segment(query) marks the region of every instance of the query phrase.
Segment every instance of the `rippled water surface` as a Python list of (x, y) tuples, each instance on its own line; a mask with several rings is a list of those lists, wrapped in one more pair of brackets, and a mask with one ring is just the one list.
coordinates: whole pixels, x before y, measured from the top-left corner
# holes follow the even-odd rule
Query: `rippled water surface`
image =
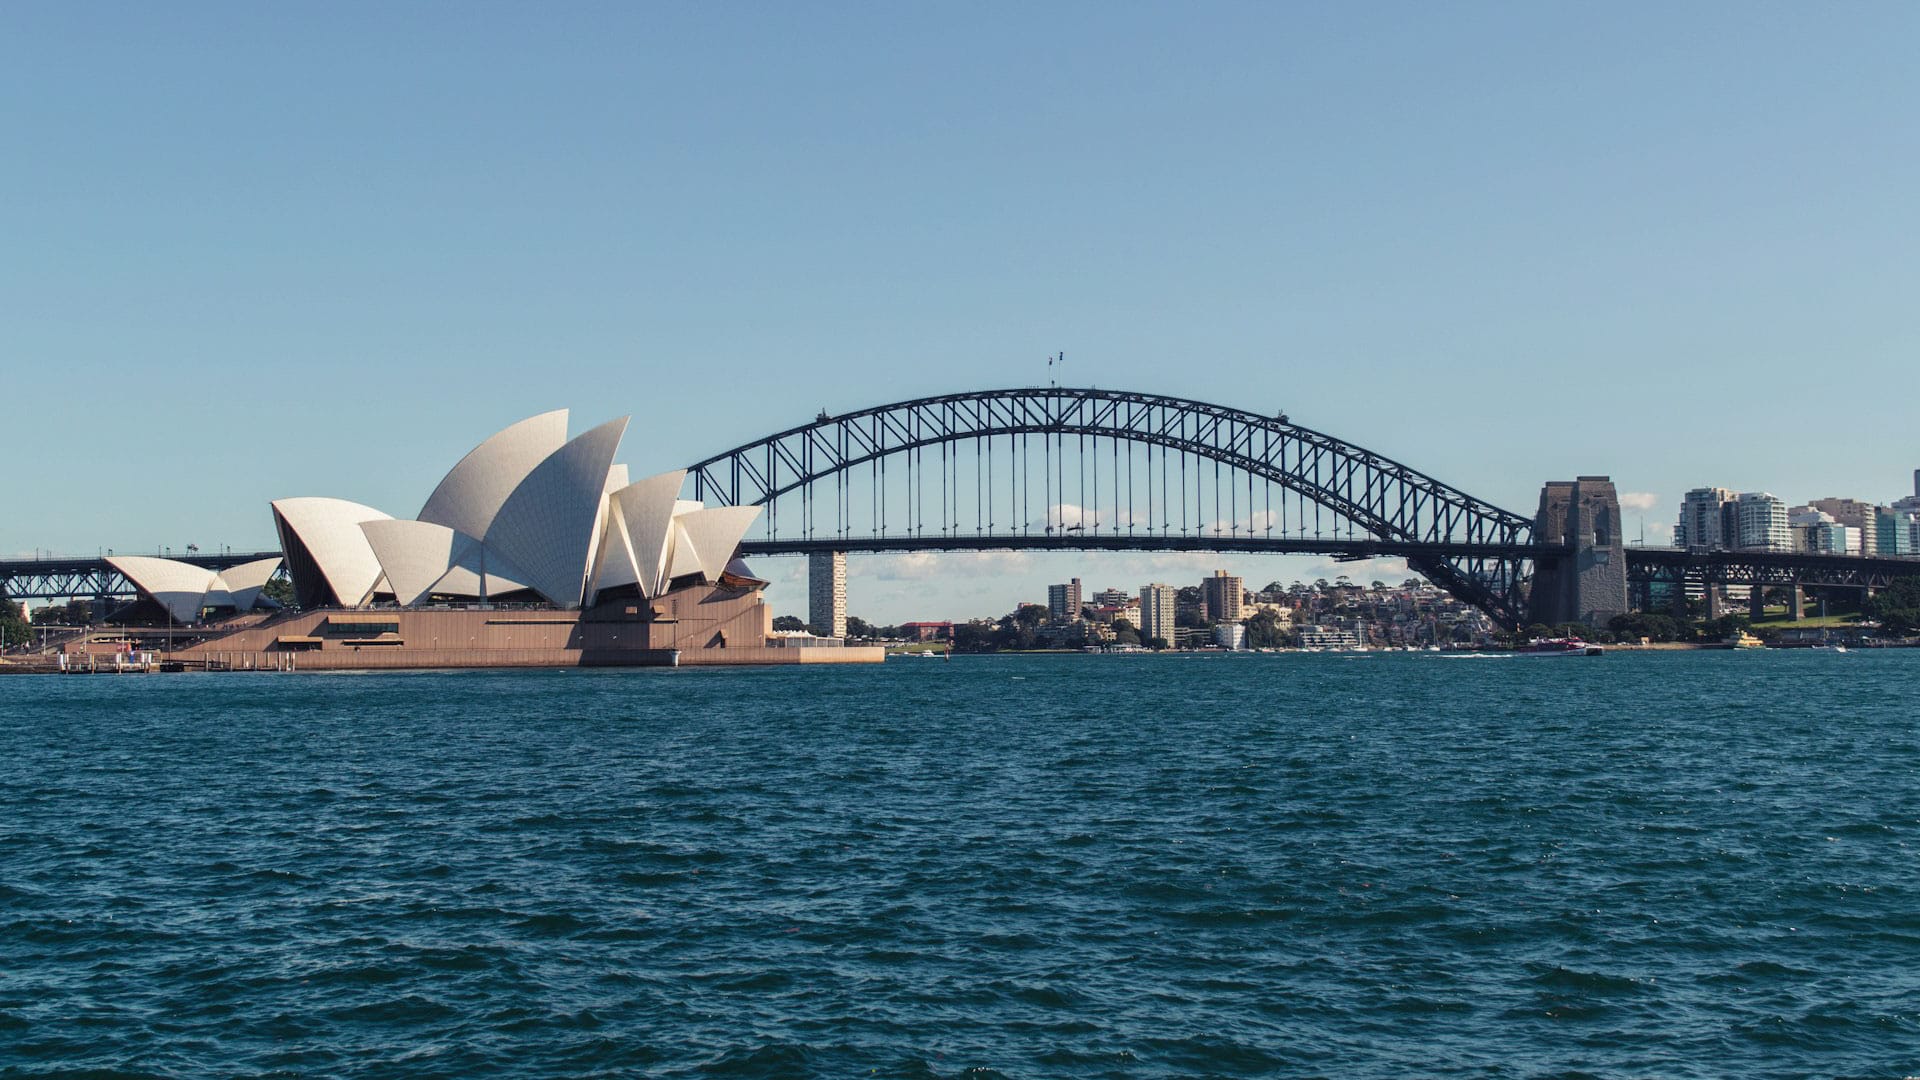
[(1920, 652), (1615, 654), (1595, 660), (1432, 656), (991, 657), (852, 668), (364, 675), (256, 674), (0, 679), (0, 1075), (416, 1077), (529, 1076), (1504, 1076), (1899, 1077), (1920, 1072)]

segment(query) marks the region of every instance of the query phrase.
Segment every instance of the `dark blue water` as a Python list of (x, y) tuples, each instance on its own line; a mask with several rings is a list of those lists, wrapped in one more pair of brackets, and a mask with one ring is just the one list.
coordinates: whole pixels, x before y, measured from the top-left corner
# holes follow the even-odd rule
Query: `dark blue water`
[(251, 1077), (905, 1076), (910, 1077), (1460, 1076), (1899, 1077), (1920, 1073), (1920, 652), (1615, 654), (1597, 660), (1465, 659), (1430, 655), (973, 658), (854, 669), (0, 679), (0, 1075)]

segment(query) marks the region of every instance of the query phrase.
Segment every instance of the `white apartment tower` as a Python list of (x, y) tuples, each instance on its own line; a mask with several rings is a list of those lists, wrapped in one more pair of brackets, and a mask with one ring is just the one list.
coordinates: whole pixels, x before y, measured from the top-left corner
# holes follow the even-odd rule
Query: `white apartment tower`
[(1164, 584), (1149, 584), (1142, 587), (1140, 593), (1140, 619), (1139, 632), (1143, 641), (1159, 638), (1171, 644), (1174, 640), (1176, 599), (1177, 591), (1173, 586)]
[(1736, 531), (1734, 546), (1744, 550), (1791, 551), (1794, 547), (1790, 531), (1788, 507), (1784, 500), (1765, 492), (1751, 492), (1738, 495), (1733, 506)]

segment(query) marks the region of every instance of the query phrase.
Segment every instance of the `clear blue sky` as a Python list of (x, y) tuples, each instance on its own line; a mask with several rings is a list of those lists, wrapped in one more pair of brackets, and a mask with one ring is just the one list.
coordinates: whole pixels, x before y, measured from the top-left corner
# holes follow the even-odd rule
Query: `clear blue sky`
[[(0, 6), (0, 396), (10, 459), (0, 478), (0, 552), (272, 544), (269, 498), (335, 494), (411, 516), (443, 470), (483, 435), (535, 410), (572, 407), (577, 427), (632, 412), (623, 458), (640, 473), (676, 466), (812, 416), (925, 393), (1045, 381), (1044, 356), (1066, 349), (1069, 380), (1268, 408), (1393, 456), (1504, 506), (1529, 511), (1545, 479), (1608, 472), (1664, 526), (1688, 486), (1889, 499), (1907, 492), (1920, 457), (1920, 63), (1920, 6), (1909, 4), (1466, 5), (1462, 4), (266, 5)], [(854, 610), (886, 620), (996, 613), (1066, 574), (1129, 587), (1218, 563), (1260, 581), (1318, 574), (1304, 559), (1136, 560), (1092, 555), (999, 560), (990, 590), (913, 559), (856, 562)], [(775, 568), (781, 610), (797, 607), (788, 568)]]

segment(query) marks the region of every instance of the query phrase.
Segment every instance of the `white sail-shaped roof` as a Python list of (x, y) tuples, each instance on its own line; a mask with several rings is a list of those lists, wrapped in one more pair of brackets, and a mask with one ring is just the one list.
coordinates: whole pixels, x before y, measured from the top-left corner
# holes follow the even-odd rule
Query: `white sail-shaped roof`
[(685, 470), (677, 470), (638, 481), (616, 491), (612, 498), (624, 525), (624, 531), (635, 566), (636, 579), (642, 593), (650, 598), (662, 592), (667, 565), (676, 499), (686, 474)]
[(503, 505), (531, 472), (566, 443), (568, 412), (563, 409), (541, 414), (515, 423), (482, 442), (449, 471), (426, 502), (417, 519), (454, 529), (473, 537), (485, 537)]
[(216, 586), (218, 576), (214, 570), (179, 561), (155, 557), (129, 556), (107, 556), (106, 561), (128, 579), (139, 593), (161, 605), (177, 622), (194, 622), (207, 602), (208, 595)]
[(668, 569), (663, 581), (663, 587), (674, 579), (702, 572), (698, 553), (683, 524), (684, 516), (675, 517), (672, 530), (673, 537), (668, 559)]
[(463, 553), (456, 556), (455, 563), (442, 578), (433, 584), (429, 593), (473, 599), (491, 598), (529, 588), (525, 574), (513, 566), (512, 562), (496, 551), (489, 551), (484, 544), (476, 542), (468, 546)]
[(362, 523), (361, 527), (385, 574), (387, 583), (399, 604), (410, 606), (425, 598), (476, 541), (452, 528), (424, 521), (390, 519)]
[(241, 611), (251, 610), (256, 604), (264, 588), (283, 561), (279, 556), (243, 564), (221, 571), (218, 576), (220, 585), (228, 592), (234, 607)]
[(489, 549), (504, 555), (529, 576), (527, 584), (560, 608), (578, 608), (582, 600), (595, 539), (594, 533), (612, 461), (630, 418), (624, 417), (602, 424), (565, 444), (532, 469), (502, 504), (482, 539)]
[(676, 520), (695, 555), (700, 571), (709, 582), (717, 582), (739, 546), (747, 530), (760, 513), (762, 508), (751, 506), (727, 506), (695, 510), (678, 516)]
[(302, 497), (273, 501), (272, 509), (287, 533), (291, 533), (313, 559), (336, 603), (349, 607), (360, 606), (383, 576), (381, 566), (360, 526), (363, 522), (390, 519), (384, 512), (346, 500), (318, 497)]
[(617, 510), (617, 503), (609, 496), (588, 587), (586, 601), (591, 606), (603, 590), (638, 583), (639, 577), (622, 516)]

